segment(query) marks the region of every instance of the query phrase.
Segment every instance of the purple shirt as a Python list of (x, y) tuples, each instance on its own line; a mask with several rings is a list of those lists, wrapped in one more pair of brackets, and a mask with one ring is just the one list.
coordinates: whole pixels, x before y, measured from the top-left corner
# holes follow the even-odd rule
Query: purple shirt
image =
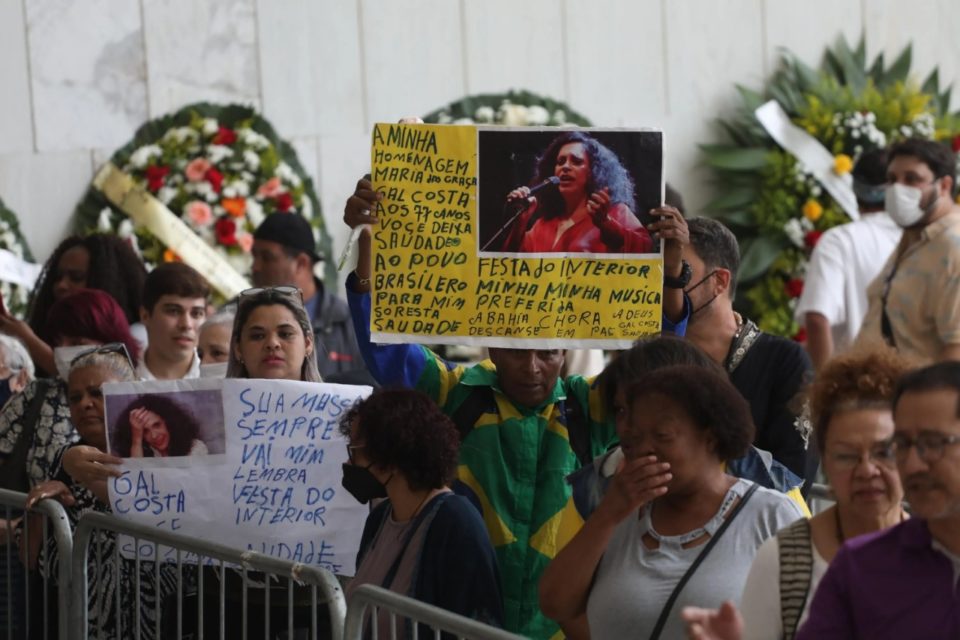
[(955, 585), (952, 563), (946, 556), (932, 548), (932, 539), (926, 521), (915, 518), (884, 531), (855, 538), (844, 545), (834, 559), (816, 591), (807, 621), (796, 636), (796, 640), (869, 638), (874, 639), (891, 638), (960, 639), (960, 593)]

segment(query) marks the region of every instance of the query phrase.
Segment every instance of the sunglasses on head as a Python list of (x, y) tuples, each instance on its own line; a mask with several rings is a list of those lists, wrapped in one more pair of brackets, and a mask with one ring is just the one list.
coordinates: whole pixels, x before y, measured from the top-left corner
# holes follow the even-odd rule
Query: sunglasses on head
[(96, 354), (122, 354), (130, 366), (133, 370), (134, 367), (128, 351), (125, 345), (119, 342), (114, 342), (91, 348), (82, 352), (77, 354), (70, 362), (70, 368), (82, 358)]
[(284, 295), (298, 295), (302, 304), (303, 302), (303, 293), (301, 289), (297, 287), (289, 285), (278, 285), (280, 286), (262, 287), (258, 287), (250, 288), (240, 292), (238, 298), (240, 300), (265, 293), (276, 293)]

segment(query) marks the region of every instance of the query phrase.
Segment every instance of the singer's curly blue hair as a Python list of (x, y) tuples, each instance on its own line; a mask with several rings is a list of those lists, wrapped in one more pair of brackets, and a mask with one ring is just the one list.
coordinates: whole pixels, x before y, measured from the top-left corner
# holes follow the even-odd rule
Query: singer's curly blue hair
[[(580, 143), (586, 150), (590, 161), (591, 175), (586, 188), (588, 195), (606, 187), (609, 191), (612, 203), (622, 203), (635, 212), (634, 181), (630, 174), (613, 151), (588, 134), (581, 131), (568, 131), (556, 137), (537, 160), (535, 176), (530, 186), (541, 183), (549, 177), (554, 176), (556, 160), (560, 150), (565, 144)], [(556, 215), (563, 212), (562, 204), (549, 202), (546, 209), (549, 214)]]

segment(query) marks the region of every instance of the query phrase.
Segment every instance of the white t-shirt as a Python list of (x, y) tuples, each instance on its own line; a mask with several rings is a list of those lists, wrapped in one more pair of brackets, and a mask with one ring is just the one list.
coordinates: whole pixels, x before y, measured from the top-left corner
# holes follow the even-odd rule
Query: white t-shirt
[[(777, 536), (772, 536), (760, 547), (751, 566), (742, 595), (740, 608), (744, 621), (744, 633), (741, 640), (776, 640), (783, 636), (781, 609), (779, 548)], [(806, 620), (815, 590), (827, 570), (829, 565), (818, 552), (815, 545), (811, 545), (813, 561), (810, 589), (797, 628)]]
[[(141, 381), (152, 381), (157, 379), (153, 373), (148, 368), (146, 364), (145, 352), (137, 365), (136, 374)], [(191, 379), (200, 377), (200, 360), (195, 352), (189, 370), (183, 379)]]
[(803, 292), (794, 311), (798, 324), (805, 325), (805, 313), (816, 312), (826, 317), (832, 328), (835, 353), (839, 353), (851, 344), (856, 337), (868, 308), (867, 288), (880, 272), (899, 241), (902, 231), (884, 211), (864, 215), (860, 220), (841, 225), (825, 232), (815, 247), (808, 264)]
[[(587, 604), (587, 614), (591, 637), (596, 640), (649, 637), (664, 606), (677, 583), (703, 549), (702, 545), (686, 549), (682, 546), (688, 536), (661, 536), (652, 527), (649, 508), (641, 509), (640, 517), (628, 517), (618, 525), (598, 566)], [(738, 601), (751, 562), (762, 543), (784, 526), (802, 517), (799, 507), (784, 494), (760, 487), (745, 505), (684, 587), (671, 610), (661, 638), (684, 638), (685, 626), (679, 614), (685, 605), (718, 608), (725, 600)], [(752, 483), (741, 478), (731, 487), (724, 505), (729, 505), (731, 494), (742, 497)], [(704, 528), (712, 535), (723, 522), (726, 511), (723, 507)], [(661, 542), (657, 549), (649, 549), (642, 540), (648, 531)]]

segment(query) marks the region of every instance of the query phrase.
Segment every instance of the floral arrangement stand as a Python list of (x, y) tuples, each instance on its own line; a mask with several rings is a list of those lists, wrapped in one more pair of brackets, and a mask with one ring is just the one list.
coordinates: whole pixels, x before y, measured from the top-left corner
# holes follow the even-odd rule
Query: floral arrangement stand
[[(18, 259), (28, 263), (34, 263), (34, 258), (20, 227), (17, 215), (0, 200), (0, 249), (8, 251)], [(17, 318), (24, 319), (27, 309), (31, 289), (21, 284), (15, 284), (5, 281), (0, 281), (0, 295), (7, 310)]]
[(770, 99), (776, 100), (794, 124), (807, 131), (834, 155), (834, 172), (841, 176), (849, 173), (862, 153), (912, 136), (957, 143), (954, 133), (960, 130), (960, 117), (949, 113), (950, 89), (941, 90), (936, 68), (921, 85), (910, 80), (911, 50), (909, 46), (888, 66), (882, 53), (868, 64), (862, 39), (854, 50), (842, 37), (834, 47), (827, 50), (820, 68), (815, 71), (787, 51), (782, 52), (781, 65), (762, 93), (738, 85), (742, 103), (734, 115), (717, 123), (729, 142), (701, 146), (706, 164), (715, 171), (719, 195), (705, 208), (734, 231), (741, 245), (740, 291), (736, 305), (765, 331), (802, 340), (804, 335), (793, 318), (797, 300), (802, 293), (806, 263), (821, 234), (830, 228), (850, 220), (804, 165), (776, 144), (757, 119), (755, 111)]
[[(252, 109), (246, 106), (197, 103), (146, 123), (136, 132), (132, 141), (114, 153), (109, 161), (151, 194), (211, 247), (241, 275), (248, 275), (251, 264), (252, 233), (268, 215), (281, 214), (303, 215), (312, 225), (319, 255), (326, 257), (324, 276), (327, 282), (335, 283), (336, 273), (330, 255), (330, 239), (324, 226), (319, 202), (311, 179), (300, 164), (292, 147), (279, 138), (272, 126)], [(166, 246), (143, 225), (136, 224), (98, 189), (92, 185), (76, 208), (74, 226), (77, 233), (112, 232), (128, 239), (149, 266), (179, 259), (176, 248)]]
[(501, 94), (480, 94), (465, 97), (430, 113), (423, 118), (426, 123), (468, 125), (539, 126), (562, 126), (566, 125), (589, 126), (591, 122), (562, 102), (527, 91), (512, 90)]

